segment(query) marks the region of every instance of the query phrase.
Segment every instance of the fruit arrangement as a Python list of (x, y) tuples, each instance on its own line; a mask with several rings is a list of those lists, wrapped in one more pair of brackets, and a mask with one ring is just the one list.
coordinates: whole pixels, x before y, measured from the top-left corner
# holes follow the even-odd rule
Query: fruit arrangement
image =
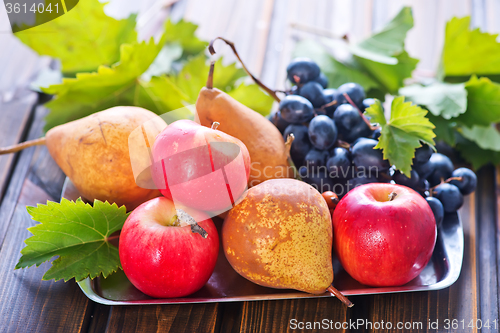
[[(37, 144), (46, 144), (54, 159), (81, 194), (83, 199), (28, 207), (28, 212), (39, 224), (33, 227), (16, 269), (38, 265), (58, 255), (43, 279), (82, 279), (108, 276), (121, 268), (135, 288), (152, 297), (168, 298), (190, 296), (204, 286), (212, 275), (222, 252), (234, 271), (253, 283), (270, 288), (293, 289), (317, 295), (331, 293), (349, 306), (353, 304), (334, 287), (333, 255), (337, 256), (343, 267), (354, 279), (367, 286), (400, 286), (417, 277), (430, 260), (444, 215), (456, 212), (463, 203), (463, 196), (475, 191), (477, 180), (473, 171), (463, 167), (456, 169), (449, 157), (435, 151), (433, 127), (426, 110), (398, 96), (393, 100), (388, 120), (379, 99), (368, 98), (362, 83), (346, 82), (333, 89), (317, 62), (303, 57), (294, 59), (287, 68), (287, 77), (291, 85), (282, 98), (252, 75), (243, 64), (243, 69), (267, 94), (278, 102), (277, 109), (266, 117), (247, 101), (243, 105), (234, 95), (244, 96), (244, 86), (234, 87), (241, 73), (218, 64), (232, 80), (218, 78), (214, 62), (210, 66), (203, 55), (185, 62), (173, 84), (168, 76), (151, 76), (147, 83), (134, 77), (134, 81), (158, 101), (153, 107), (144, 97), (136, 99), (156, 113), (182, 105), (187, 95), (197, 105), (194, 120), (181, 112), (174, 114), (168, 124), (144, 108), (122, 106), (96, 112), (106, 94), (91, 94), (80, 104), (70, 102), (82, 82), (94, 88), (104, 71), (67, 80), (46, 90), (57, 97), (48, 103), (52, 110), (45, 138), (0, 150), (4, 154)], [(116, 76), (130, 64), (125, 60), (158, 53), (161, 48), (152, 41), (137, 43), (125, 49), (134, 54), (108, 71)], [(131, 145), (135, 132), (145, 141), (146, 168), (138, 176), (134, 171), (136, 152)], [(68, 118), (90, 115), (61, 125), (56, 112), (69, 104), (75, 110)], [(194, 68), (209, 72), (205, 87), (184, 80), (195, 72)], [(171, 101), (160, 95), (158, 87), (176, 87)], [(222, 40), (231, 47), (241, 62), (233, 43), (219, 37), (209, 44), (209, 51), (214, 54), (214, 41)], [(219, 231), (215, 226), (216, 215), (225, 218)], [(152, 55), (143, 69), (141, 76), (155, 59)]]

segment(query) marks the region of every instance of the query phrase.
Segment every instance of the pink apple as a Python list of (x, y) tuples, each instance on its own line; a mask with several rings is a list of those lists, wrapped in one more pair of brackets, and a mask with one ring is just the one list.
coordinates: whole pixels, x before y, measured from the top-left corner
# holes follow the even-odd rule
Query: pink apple
[(153, 146), (152, 153), (154, 162), (152, 167), (153, 179), (163, 195), (177, 203), (200, 210), (219, 213), (229, 210), (246, 191), (250, 170), (250, 160), (249, 153), (245, 145), (238, 139), (215, 129), (202, 126), (190, 120), (179, 120), (166, 127), (157, 137)]
[(119, 238), (119, 255), (124, 272), (133, 285), (144, 293), (152, 297), (163, 298), (182, 297), (193, 293), (200, 289), (209, 279), (215, 267), (219, 248), (219, 237), (215, 226), (210, 218), (204, 213), (193, 211), (186, 208), (186, 212), (194, 216), (199, 224), (208, 234), (207, 238), (192, 231), (189, 224), (175, 226), (179, 221), (176, 208), (171, 200), (163, 197), (158, 197), (142, 204), (131, 213), (124, 224)]
[(366, 285), (373, 286), (397, 286), (405, 284), (419, 275), (430, 259), (435, 245), (437, 235), (435, 218), (430, 207), (422, 196), (413, 190), (405, 186), (380, 183), (373, 183), (357, 187), (350, 191), (340, 201), (335, 209), (333, 216), (334, 240), (334, 248), (343, 267), (354, 279)]

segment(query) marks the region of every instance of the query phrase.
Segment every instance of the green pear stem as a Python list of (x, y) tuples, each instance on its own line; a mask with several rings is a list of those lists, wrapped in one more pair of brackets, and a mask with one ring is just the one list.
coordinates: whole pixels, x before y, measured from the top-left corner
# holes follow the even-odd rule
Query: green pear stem
[(37, 145), (43, 145), (46, 143), (46, 139), (47, 138), (44, 137), (40, 138), (24, 142), (14, 145), (3, 148), (0, 148), (0, 155), (19, 152), (20, 151), (26, 148), (31, 147)]
[(252, 78), (252, 80), (264, 90), (278, 102), (282, 100), (276, 95), (276, 91), (273, 90), (268, 87), (257, 78), (249, 71), (240, 57), (235, 47), (234, 43), (222, 37), (216, 37), (209, 43), (209, 47), (208, 48), (211, 55), (213, 55), (216, 53), (214, 48), (213, 46), (214, 42), (218, 39), (223, 41), (228, 45), (230, 46), (233, 52), (241, 64), (246, 73)]
[(332, 285), (327, 288), (327, 289), (331, 294), (335, 296), (340, 300), (349, 308), (355, 305), (346, 297)]

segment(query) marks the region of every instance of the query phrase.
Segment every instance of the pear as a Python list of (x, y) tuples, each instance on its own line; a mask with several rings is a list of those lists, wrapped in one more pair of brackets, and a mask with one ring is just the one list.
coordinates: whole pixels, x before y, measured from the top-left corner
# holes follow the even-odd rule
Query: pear
[(324, 294), (327, 290), (335, 293), (335, 295), (351, 304), (343, 295), (331, 286), (334, 277), (332, 263), (332, 225), (331, 216), (326, 202), (318, 191), (306, 183), (291, 179), (275, 179), (266, 181), (249, 189), (245, 198), (234, 207), (225, 218), (222, 230), (222, 242), (225, 256), (236, 272), (254, 283), (267, 287), (283, 289), (294, 289), (313, 294)]
[(88, 116), (50, 129), (43, 138), (4, 149), (0, 149), (0, 154), (14, 152), (29, 146), (37, 144), (46, 144), (50, 154), (58, 165), (73, 183), (83, 197), (91, 201), (95, 199), (126, 206), (129, 211), (142, 203), (160, 195), (159, 191), (149, 186), (140, 187), (137, 182), (147, 183), (150, 178), (149, 168), (145, 168), (143, 173), (135, 177), (131, 160), (139, 157), (129, 152), (129, 136), (134, 132), (140, 132), (142, 140), (149, 141), (149, 146), (152, 146), (154, 139), (167, 125), (162, 119), (152, 112), (138, 107), (129, 107), (119, 106), (95, 113)]
[(242, 104), (221, 90), (212, 87), (213, 69), (214, 64), (212, 63), (207, 85), (201, 89), (196, 104), (197, 116), (201, 125), (209, 127), (216, 121), (220, 123), (218, 130), (237, 138), (245, 144), (249, 151), (251, 162), (251, 168), (248, 186), (254, 186), (268, 179), (283, 178), (293, 178), (293, 170), (288, 163), (289, 149), (285, 144), (284, 138), (276, 127), (262, 115)]

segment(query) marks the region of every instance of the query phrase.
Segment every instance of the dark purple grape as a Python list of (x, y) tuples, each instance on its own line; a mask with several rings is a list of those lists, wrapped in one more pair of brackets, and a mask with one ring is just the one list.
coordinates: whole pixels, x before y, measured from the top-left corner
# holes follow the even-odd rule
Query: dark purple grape
[(366, 98), (365, 92), (362, 86), (356, 83), (346, 83), (342, 85), (337, 89), (338, 94), (338, 98), (339, 104), (349, 103), (347, 99), (344, 95), (344, 93), (348, 95), (354, 104), (358, 105), (362, 105), (363, 100)]
[(290, 90), (285, 94), (289, 95), (300, 95), (300, 88), (298, 86), (294, 85), (295, 86), (292, 86)]
[(311, 150), (312, 146), (309, 139), (308, 129), (307, 126), (300, 124), (291, 124), (285, 129), (284, 133), (284, 137), (285, 141), (289, 134), (293, 133), (294, 137), (294, 141), (292, 143), (290, 151), (290, 155), (294, 164), (298, 167), (304, 164), (304, 160), (308, 152)]
[(300, 95), (305, 98), (311, 102), (314, 108), (319, 108), (327, 103), (327, 99), (325, 97), (323, 93), (323, 87), (317, 82), (312, 81), (303, 85), (300, 89)]
[[(325, 98), (325, 100), (327, 104), (333, 102), (337, 97), (337, 90), (332, 88), (327, 89), (323, 90), (323, 94)], [(338, 105), (337, 103), (334, 104), (329, 106), (325, 108), (326, 114), (330, 117), (332, 118), (335, 111)]]
[(423, 144), (423, 145), (415, 150), (415, 156), (413, 160), (413, 164), (422, 164), (427, 162), (430, 158), (433, 153), (433, 151), (431, 147), (426, 144)]
[(428, 163), (432, 163), (434, 171), (427, 178), (432, 188), (433, 187), (439, 184), (441, 180), (445, 180), (451, 176), (454, 168), (452, 161), (446, 156), (439, 153), (433, 153), (430, 158)]
[[(365, 172), (369, 172), (371, 176), (377, 177), (379, 172), (387, 171), (390, 167), (388, 160), (384, 160), (382, 150), (373, 148), (379, 143), (376, 140), (364, 138), (357, 141), (352, 147), (353, 163), (359, 171), (362, 167)], [(376, 174), (372, 175), (374, 171)]]
[(431, 208), (432, 211), (435, 218), (437, 227), (439, 228), (443, 220), (444, 216), (444, 209), (442, 204), (441, 201), (434, 197), (426, 197), (426, 200)]
[(461, 178), (460, 180), (456, 179), (451, 180), (449, 183), (456, 186), (460, 191), (463, 195), (467, 195), (475, 191), (477, 184), (477, 176), (471, 169), (461, 167), (453, 171), (451, 177), (456, 178)]
[(328, 159), (328, 151), (324, 150), (320, 150), (312, 148), (306, 155), (304, 161), (304, 165), (307, 166), (308, 170), (318, 170), (319, 167), (324, 167), (322, 168), (326, 173), (326, 166), (325, 168), (327, 157)]
[(422, 164), (416, 163), (412, 166), (419, 175), (421, 179), (426, 179), (433, 173), (435, 166), (434, 164), (429, 161), (427, 162)]
[(349, 104), (343, 104), (338, 106), (334, 114), (333, 118), (338, 128), (340, 138), (346, 142), (351, 143), (360, 137), (366, 137), (371, 135), (371, 131), (367, 124), (364, 121), (359, 113), (359, 111)]
[(320, 68), (315, 62), (308, 58), (295, 58), (287, 67), (287, 76), (290, 81), (295, 84), (304, 84), (310, 81), (314, 80), (318, 78), (320, 74)]
[(308, 100), (301, 96), (288, 95), (280, 102), (279, 106), (281, 117), (282, 118), (289, 123), (298, 124), (304, 123), (310, 121), (314, 116), (314, 109), (312, 105)]
[(458, 188), (454, 185), (446, 183), (442, 183), (433, 190), (433, 196), (437, 198), (441, 202), (446, 213), (452, 213), (457, 211), (463, 204), (463, 196)]
[(329, 84), (328, 78), (322, 73), (320, 73), (319, 77), (315, 79), (314, 80), (314, 81), (319, 83), (322, 87), (324, 89), (326, 89), (328, 86), (328, 82)]
[(398, 170), (394, 173), (393, 180), (397, 183), (395, 184), (403, 185), (409, 187), (413, 189), (418, 189), (419, 187), (420, 182), (420, 178), (418, 174), (415, 170), (411, 170), (410, 177), (410, 178), (405, 175)]
[(371, 98), (365, 98), (360, 105), (363, 112), (365, 110), (375, 103), (375, 99)]
[(327, 160), (326, 165), (331, 177), (336, 175), (336, 178), (347, 178), (347, 173), (348, 175), (352, 166), (351, 155), (347, 149), (339, 147), (336, 147), (331, 151), (328, 159)]
[(328, 177), (327, 173), (323, 170), (319, 171), (319, 172), (315, 170), (311, 171), (308, 169), (303, 167), (299, 169), (299, 174), (304, 182), (308, 183), (315, 188), (321, 193), (328, 191), (333, 191), (334, 186), (334, 182)]
[(290, 124), (290, 123), (286, 121), (281, 117), (280, 112), (278, 109), (267, 116), (268, 119), (277, 127), (279, 131), (283, 134), (285, 130)]
[(309, 136), (310, 140), (314, 147), (320, 150), (326, 150), (332, 147), (336, 143), (338, 133), (336, 125), (332, 119), (325, 115), (320, 115), (313, 118), (309, 124)]
[(367, 175), (359, 175), (358, 177), (354, 178), (351, 180), (352, 188), (363, 185), (371, 183), (378, 183), (378, 179), (376, 177)]
[(381, 127), (379, 127), (375, 129), (372, 133), (371, 138), (377, 140), (380, 138), (381, 134)]

